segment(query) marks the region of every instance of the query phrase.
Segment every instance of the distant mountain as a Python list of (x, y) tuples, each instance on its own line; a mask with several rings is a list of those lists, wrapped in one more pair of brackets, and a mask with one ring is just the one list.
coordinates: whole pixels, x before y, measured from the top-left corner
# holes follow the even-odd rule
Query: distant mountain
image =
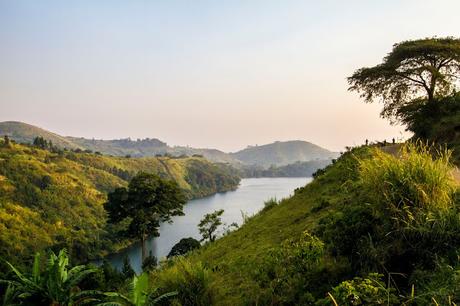
[(297, 141), (277, 142), (270, 144), (258, 146), (250, 146), (243, 150), (233, 153), (227, 153), (216, 149), (198, 148), (194, 148), (182, 146), (169, 146), (164, 142), (154, 138), (150, 138), (134, 140), (129, 139), (103, 140), (74, 137), (65, 137), (25, 123), (9, 121), (7, 122), (0, 122), (0, 135), (7, 135), (14, 140), (21, 143), (32, 143), (35, 137), (39, 136), (51, 141), (58, 147), (72, 149), (88, 150), (114, 156), (123, 156), (130, 155), (133, 157), (139, 157), (161, 155), (186, 156), (200, 155), (213, 162), (228, 163), (236, 167), (241, 169), (247, 166), (255, 167), (266, 169), (272, 166), (278, 167), (303, 162), (317, 160), (326, 160), (336, 157), (337, 154), (311, 143), (303, 141)]
[(257, 146), (251, 146), (243, 150), (230, 154), (234, 157), (246, 165), (250, 165), (259, 166), (264, 168), (268, 168), (272, 166), (283, 166), (295, 163), (296, 162), (303, 162), (315, 160), (321, 160), (333, 158), (337, 156), (337, 154), (312, 143), (304, 141), (289, 141), (283, 142), (277, 141), (277, 142), (265, 145)]

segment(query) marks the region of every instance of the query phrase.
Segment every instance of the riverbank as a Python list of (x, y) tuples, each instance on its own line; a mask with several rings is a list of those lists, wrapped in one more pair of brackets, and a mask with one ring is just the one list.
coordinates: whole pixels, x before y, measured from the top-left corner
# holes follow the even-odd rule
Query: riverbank
[[(197, 229), (197, 225), (204, 214), (220, 209), (224, 209), (224, 213), (222, 217), (223, 222), (228, 225), (235, 222), (241, 225), (243, 222), (243, 214), (249, 216), (254, 215), (264, 207), (264, 202), (271, 198), (275, 198), (280, 199), (285, 198), (293, 194), (295, 189), (304, 186), (311, 181), (311, 178), (252, 178), (241, 180), (239, 188), (234, 191), (230, 191), (199, 199), (189, 201), (184, 208), (185, 216), (174, 217), (172, 224), (165, 223), (160, 226), (160, 237), (148, 240), (147, 247), (158, 258), (166, 257), (173, 245), (183, 238), (192, 237), (199, 240), (201, 238)], [(140, 245), (136, 243), (127, 248), (107, 257), (108, 259), (115, 267), (120, 268), (124, 257), (128, 256), (133, 267), (138, 272), (141, 270)]]

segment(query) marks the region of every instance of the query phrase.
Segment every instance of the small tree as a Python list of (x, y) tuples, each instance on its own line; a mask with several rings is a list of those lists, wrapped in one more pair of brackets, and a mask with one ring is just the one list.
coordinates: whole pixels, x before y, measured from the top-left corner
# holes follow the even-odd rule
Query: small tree
[(108, 201), (105, 206), (109, 216), (109, 222), (114, 223), (118, 223), (128, 219), (129, 224), (127, 230), (123, 233), (125, 237), (138, 239), (141, 241), (142, 253), (142, 263), (147, 258), (146, 241), (149, 236), (159, 236), (158, 228), (161, 222), (171, 222), (171, 216), (183, 215), (182, 209), (186, 201), (184, 194), (176, 182), (162, 179), (158, 175), (141, 172), (133, 178), (129, 184), (128, 188), (118, 188), (113, 192), (108, 195)]
[(460, 39), (449, 38), (431, 38), (402, 42), (394, 45), (393, 50), (384, 58), (382, 63), (373, 67), (367, 67), (359, 69), (348, 79), (350, 90), (359, 92), (366, 102), (373, 102), (379, 98), (385, 104), (381, 114), (385, 118), (394, 118), (399, 119), (398, 111), (404, 106), (421, 100), (427, 103), (432, 103), (452, 93), (458, 85), (460, 68)]
[(225, 210), (221, 209), (217, 210), (212, 213), (208, 214), (205, 215), (198, 225), (198, 227), (199, 231), (202, 236), (203, 237), (201, 241), (209, 240), (211, 242), (215, 241), (216, 237), (216, 232), (218, 228), (222, 223), (221, 217)]

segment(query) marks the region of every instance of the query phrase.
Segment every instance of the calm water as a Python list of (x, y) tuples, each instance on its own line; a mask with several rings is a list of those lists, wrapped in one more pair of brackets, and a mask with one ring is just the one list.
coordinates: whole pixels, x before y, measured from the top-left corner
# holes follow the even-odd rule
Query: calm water
[[(168, 254), (172, 247), (181, 239), (186, 237), (201, 238), (197, 228), (199, 222), (205, 214), (221, 209), (225, 210), (222, 219), (224, 223), (229, 224), (234, 222), (241, 224), (243, 219), (242, 214), (252, 215), (261, 210), (266, 200), (275, 197), (279, 199), (287, 197), (293, 193), (294, 189), (306, 185), (312, 178), (253, 178), (249, 179), (243, 179), (237, 190), (218, 194), (205, 198), (189, 201), (184, 208), (185, 216), (175, 217), (172, 224), (165, 223), (160, 226), (160, 237), (150, 239), (147, 244), (148, 252), (151, 250), (156, 257), (160, 259)], [(136, 272), (140, 272), (141, 268), (141, 252), (139, 244), (135, 244), (127, 249), (117, 254), (111, 256), (109, 260), (115, 267), (120, 268), (124, 257), (128, 255), (132, 266)]]

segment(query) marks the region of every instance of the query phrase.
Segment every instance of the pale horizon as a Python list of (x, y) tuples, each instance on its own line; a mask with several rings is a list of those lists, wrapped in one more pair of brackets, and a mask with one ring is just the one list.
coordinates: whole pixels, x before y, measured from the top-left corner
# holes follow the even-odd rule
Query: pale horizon
[(346, 78), (359, 68), (378, 64), (396, 42), (427, 37), (458, 36), (460, 1), (388, 1), (380, 3), (365, 1), (287, 1), (282, 3), (275, 1), (194, 2), (98, 1), (61, 2), (57, 1), (0, 1), (0, 121), (19, 121), (38, 126), (60, 135), (100, 139), (139, 138), (157, 138), (171, 145), (218, 149), (227, 152), (233, 152), (252, 145), (291, 140), (306, 140), (332, 151), (342, 151), (344, 147), (362, 144), (366, 140), (388, 140), (409, 137), (402, 126), (390, 126), (387, 120), (379, 118), (382, 104), (365, 104), (356, 93), (348, 92)]

